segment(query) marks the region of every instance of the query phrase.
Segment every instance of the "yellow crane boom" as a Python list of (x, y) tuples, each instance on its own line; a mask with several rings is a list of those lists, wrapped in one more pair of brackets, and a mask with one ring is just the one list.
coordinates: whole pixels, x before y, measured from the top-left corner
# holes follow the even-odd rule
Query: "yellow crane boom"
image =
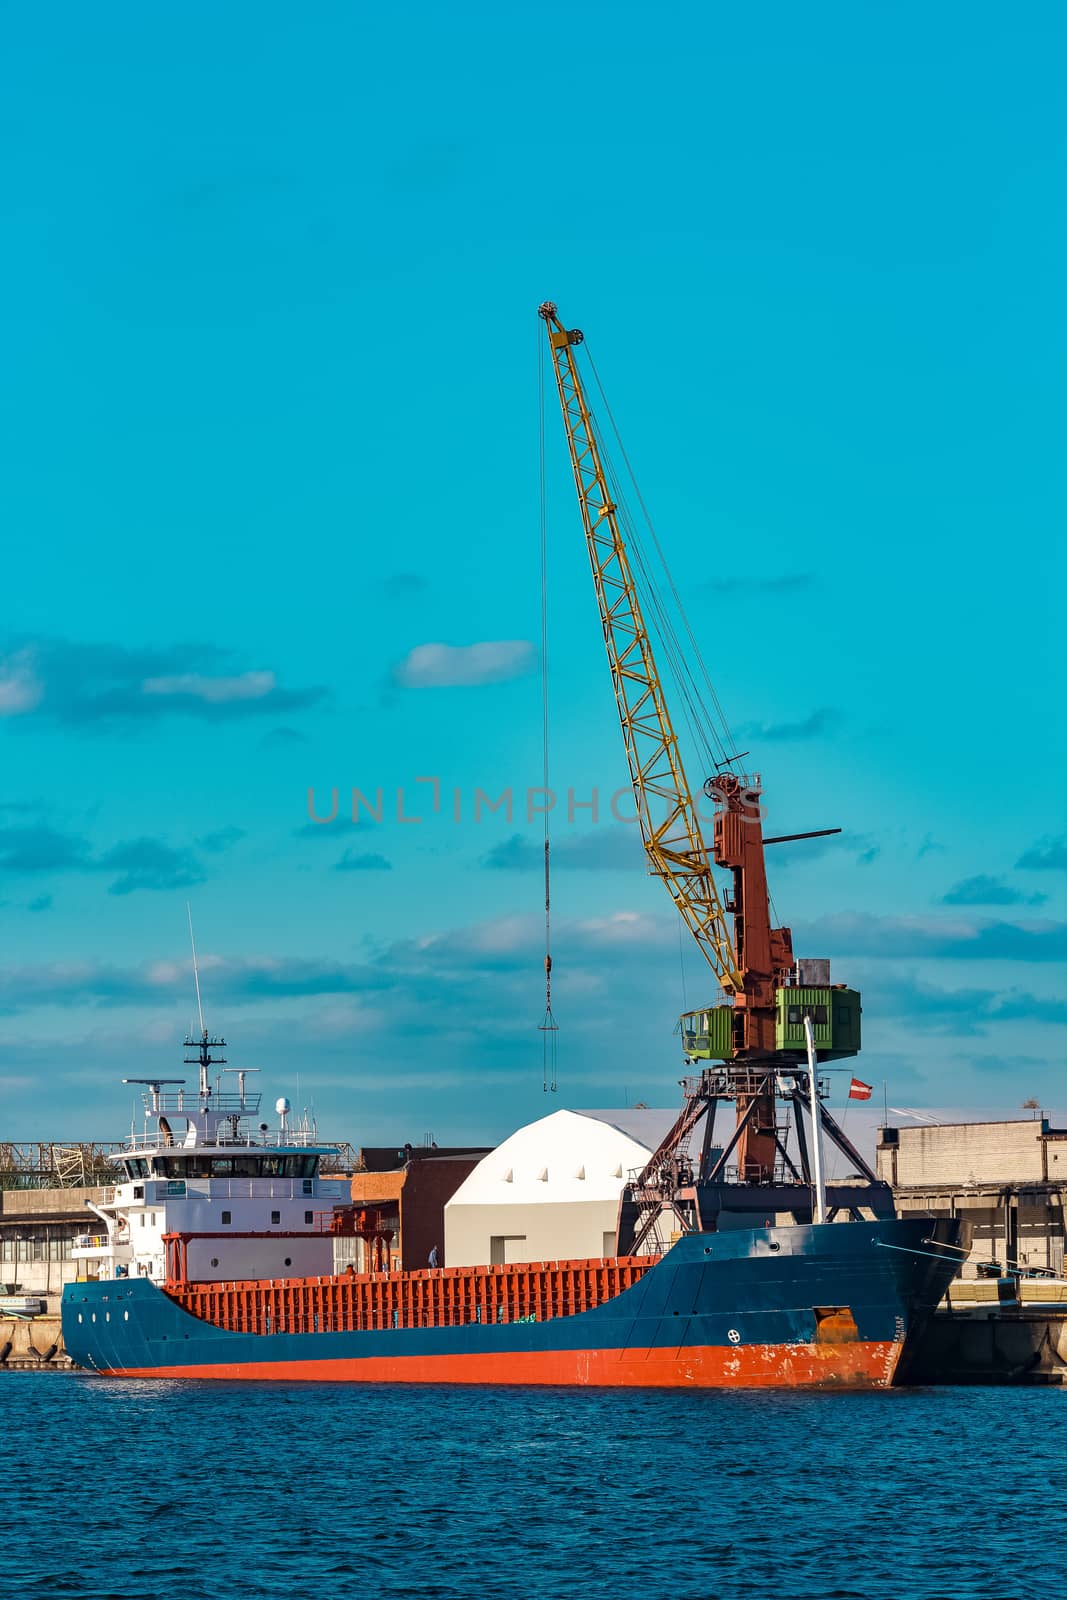
[(539, 307), (545, 321), (613, 684), (649, 870), (663, 881), (725, 992), (736, 994), (744, 983), (716, 886), (697, 811), (680, 758), (677, 737), (668, 711), (613, 498), (611, 494), (574, 353), (584, 335), (564, 327), (551, 301)]

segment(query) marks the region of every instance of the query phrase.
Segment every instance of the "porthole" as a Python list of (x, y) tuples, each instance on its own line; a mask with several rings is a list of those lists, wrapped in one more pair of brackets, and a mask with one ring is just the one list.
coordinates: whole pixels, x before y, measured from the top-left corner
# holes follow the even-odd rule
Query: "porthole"
[(769, 1241), (769, 1249), (773, 1252), (779, 1252), (781, 1248), (780, 1242), (776, 1241)]
[(704, 1254), (709, 1257), (712, 1253), (711, 1247), (704, 1247)]
[(292, 1265), (291, 1258), (284, 1258), (284, 1264), (287, 1268)]
[(211, 1266), (216, 1269), (219, 1265), (219, 1258), (211, 1258)]

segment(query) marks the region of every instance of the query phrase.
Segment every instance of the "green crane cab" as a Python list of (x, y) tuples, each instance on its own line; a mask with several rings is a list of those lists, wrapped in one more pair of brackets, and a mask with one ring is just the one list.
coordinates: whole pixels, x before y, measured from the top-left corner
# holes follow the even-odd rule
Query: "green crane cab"
[[(857, 1055), (861, 1047), (861, 998), (859, 992), (842, 984), (814, 987), (781, 987), (776, 990), (776, 1050), (786, 1056), (804, 1056), (806, 1049), (803, 1021), (807, 1014), (812, 1019), (817, 1059), (821, 1062)], [(683, 1050), (687, 1059), (729, 1061), (735, 1056), (733, 1036), (734, 1007), (728, 1003), (686, 1013), (679, 1019)]]

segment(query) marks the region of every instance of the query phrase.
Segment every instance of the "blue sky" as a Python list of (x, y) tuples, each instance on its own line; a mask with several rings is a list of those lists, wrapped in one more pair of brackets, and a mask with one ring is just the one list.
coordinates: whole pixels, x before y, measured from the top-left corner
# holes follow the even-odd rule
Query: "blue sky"
[[(342, 1138), (492, 1139), (542, 1110), (539, 821), (471, 816), (473, 794), (540, 782), (536, 305), (549, 295), (588, 339), (723, 704), (764, 776), (770, 832), (841, 825), (844, 840), (772, 856), (775, 902), (799, 945), (865, 991), (863, 1075), (901, 1105), (1012, 1110), (1031, 1094), (1062, 1118), (1065, 836), (1062, 719), (1064, 236), (1060, 8), (837, 6), (409, 6), (404, 11), (325, 3), (303, 13), (282, 5), (80, 8), (4, 9), (3, 384), (4, 586), (0, 607), (0, 1057), (7, 1138), (118, 1136), (130, 1110), (120, 1076), (173, 1070), (192, 1007), (184, 901), (194, 904), (209, 1017), (243, 1060)], [(708, 987), (626, 829), (556, 822), (556, 1001), (563, 1103), (674, 1102), (679, 1069), (672, 1021)], [(558, 416), (547, 415), (553, 773), (581, 797), (622, 786), (626, 772)], [(306, 797), (383, 788), (382, 825), (310, 827)]]

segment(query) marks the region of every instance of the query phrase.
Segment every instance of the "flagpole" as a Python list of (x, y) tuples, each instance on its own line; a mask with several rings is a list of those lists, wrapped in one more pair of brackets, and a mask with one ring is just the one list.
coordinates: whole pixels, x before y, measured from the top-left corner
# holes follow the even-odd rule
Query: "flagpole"
[(888, 1112), (887, 1089), (887, 1080), (883, 1078), (883, 1128), (888, 1127)]

